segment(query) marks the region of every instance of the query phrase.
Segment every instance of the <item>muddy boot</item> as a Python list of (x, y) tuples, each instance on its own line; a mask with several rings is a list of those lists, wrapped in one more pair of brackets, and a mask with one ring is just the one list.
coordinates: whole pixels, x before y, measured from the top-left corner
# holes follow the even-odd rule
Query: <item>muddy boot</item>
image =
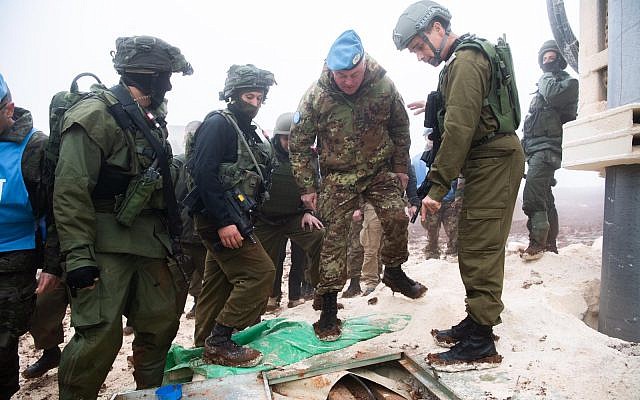
[(540, 259), (543, 255), (546, 249), (546, 247), (531, 239), (529, 245), (525, 250), (520, 253), (520, 258), (526, 261), (530, 261)]
[(431, 367), (439, 371), (454, 372), (467, 370), (492, 368), (499, 366), (502, 360), (502, 356), (497, 353), (494, 342), (492, 327), (487, 325), (480, 325), (471, 320), (471, 325), (466, 328), (472, 332), (462, 339), (448, 351), (441, 353), (431, 353), (427, 355), (427, 360)]
[(394, 292), (399, 292), (409, 298), (416, 299), (423, 296), (426, 292), (427, 288), (418, 282), (408, 278), (400, 266), (396, 267), (392, 267), (386, 266), (383, 275), (382, 282)]
[(278, 309), (280, 305), (280, 297), (269, 297), (268, 300), (266, 307), (266, 312), (272, 312)]
[(425, 259), (439, 259), (440, 257), (440, 251), (438, 247), (433, 248), (433, 247), (428, 246), (423, 249), (424, 256), (425, 254)]
[(337, 317), (337, 292), (329, 292), (322, 295), (322, 311), (319, 320), (313, 324), (314, 331), (319, 340), (326, 341), (334, 341), (338, 340), (341, 334), (341, 322)]
[(351, 278), (349, 286), (346, 291), (343, 292), (341, 297), (344, 298), (351, 298), (357, 296), (362, 293), (360, 286), (360, 278), (358, 277), (354, 277), (356, 278)]
[[(312, 308), (317, 311), (321, 310), (322, 308), (323, 301), (323, 297), (315, 292), (314, 295), (313, 299)], [(344, 305), (341, 303), (337, 303), (337, 309), (344, 309)]]
[(431, 330), (431, 334), (436, 344), (442, 347), (451, 347), (471, 333), (471, 329), (474, 325), (473, 321), (468, 314), (463, 320), (456, 325), (451, 327), (450, 329), (440, 330), (435, 329)]
[(258, 351), (248, 347), (235, 344), (231, 339), (233, 328), (216, 323), (213, 328), (210, 336), (205, 339), (203, 359), (206, 363), (234, 367), (252, 367), (258, 365), (262, 359), (262, 354)]
[(40, 377), (50, 370), (59, 366), (61, 355), (61, 350), (56, 346), (49, 349), (45, 349), (41, 357), (33, 364), (29, 366), (22, 372), (22, 376), (26, 379), (31, 379)]

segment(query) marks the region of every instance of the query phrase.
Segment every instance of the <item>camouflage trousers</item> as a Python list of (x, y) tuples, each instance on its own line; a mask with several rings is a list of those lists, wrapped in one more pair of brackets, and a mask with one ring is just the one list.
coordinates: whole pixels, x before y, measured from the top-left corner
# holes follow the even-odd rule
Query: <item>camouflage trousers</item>
[(427, 245), (425, 249), (426, 253), (434, 258), (438, 258), (440, 254), (439, 239), (440, 227), (443, 226), (448, 239), (446, 251), (447, 255), (457, 255), (458, 225), (462, 199), (451, 202), (441, 202), (441, 208), (434, 214), (428, 215), (425, 221), (421, 223), (427, 234)]
[(379, 218), (382, 226), (383, 236), (381, 251), (381, 262), (388, 267), (398, 267), (408, 259), (407, 243), (408, 237), (408, 218), (404, 212), (405, 203), (402, 196), (403, 192), (396, 174), (388, 172), (383, 172), (372, 178), (366, 185), (362, 185), (357, 182), (347, 183), (350, 174), (332, 173), (326, 175), (321, 189), (318, 206), (321, 218), (325, 226), (326, 232), (321, 253), (320, 274), (320, 282), (317, 288), (318, 294), (341, 291), (347, 279), (347, 267), (349, 240), (349, 234), (353, 213), (360, 205), (361, 199), (371, 204)]
[(35, 305), (36, 271), (37, 259), (35, 250), (21, 250), (0, 253), (0, 399), (9, 399), (19, 388), (19, 362), (18, 349), (19, 337), (27, 331)]
[(558, 216), (552, 191), (555, 170), (559, 168), (561, 159), (557, 154), (549, 150), (534, 153), (528, 157), (527, 161), (528, 165), (526, 180), (523, 192), (523, 211), (528, 217), (527, 227), (529, 231), (530, 241), (535, 242), (543, 246), (549, 245), (555, 248), (559, 228), (558, 223)]

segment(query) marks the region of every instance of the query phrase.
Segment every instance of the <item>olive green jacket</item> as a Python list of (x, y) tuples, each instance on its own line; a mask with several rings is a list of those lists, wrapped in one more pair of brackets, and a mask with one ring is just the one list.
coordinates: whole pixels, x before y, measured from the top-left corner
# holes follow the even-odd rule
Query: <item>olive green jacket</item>
[[(148, 209), (140, 214), (130, 228), (118, 223), (114, 215), (115, 199), (96, 199), (92, 196), (98, 182), (109, 184), (109, 178), (105, 178), (105, 170), (129, 180), (142, 173), (153, 161), (148, 155), (151, 147), (141, 132), (133, 134), (120, 128), (109, 112), (105, 101), (116, 102), (115, 97), (105, 91), (105, 98), (91, 97), (78, 103), (66, 113), (62, 130), (63, 134), (55, 177), (53, 206), (62, 252), (66, 254), (66, 270), (70, 271), (85, 266), (96, 266), (95, 252), (124, 253), (155, 258), (164, 258), (169, 254), (171, 246), (163, 215), (165, 208), (161, 185), (157, 187), (148, 204)], [(166, 141), (166, 129), (152, 130), (170, 151)]]
[(488, 96), (490, 88), (491, 69), (489, 61), (478, 49), (466, 48), (455, 52), (447, 61), (443, 70), (440, 75), (439, 90), (442, 94), (445, 110), (442, 133), (443, 141), (428, 175), (433, 184), (428, 194), (434, 200), (441, 201), (450, 189), (451, 182), (458, 177), (465, 163), (471, 149), (472, 142), (479, 140), (497, 129), (498, 123), (488, 104), (483, 106), (484, 99)]

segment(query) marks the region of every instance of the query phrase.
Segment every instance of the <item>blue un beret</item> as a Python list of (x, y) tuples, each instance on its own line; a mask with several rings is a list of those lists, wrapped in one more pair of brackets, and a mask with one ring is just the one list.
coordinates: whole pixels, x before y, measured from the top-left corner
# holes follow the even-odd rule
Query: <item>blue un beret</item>
[(361, 40), (355, 31), (351, 30), (347, 30), (338, 37), (330, 48), (326, 61), (328, 68), (333, 71), (346, 70), (351, 70), (360, 62), (364, 54), (364, 51)]
[(0, 102), (6, 96), (9, 91), (8, 87), (1, 73), (0, 76)]

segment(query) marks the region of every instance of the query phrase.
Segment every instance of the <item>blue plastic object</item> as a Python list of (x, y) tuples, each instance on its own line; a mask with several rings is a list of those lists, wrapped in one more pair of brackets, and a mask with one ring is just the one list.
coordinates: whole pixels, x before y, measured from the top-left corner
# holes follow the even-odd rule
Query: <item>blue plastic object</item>
[(155, 391), (156, 396), (158, 400), (178, 400), (182, 398), (182, 384), (174, 384), (170, 385), (163, 386), (159, 388)]

